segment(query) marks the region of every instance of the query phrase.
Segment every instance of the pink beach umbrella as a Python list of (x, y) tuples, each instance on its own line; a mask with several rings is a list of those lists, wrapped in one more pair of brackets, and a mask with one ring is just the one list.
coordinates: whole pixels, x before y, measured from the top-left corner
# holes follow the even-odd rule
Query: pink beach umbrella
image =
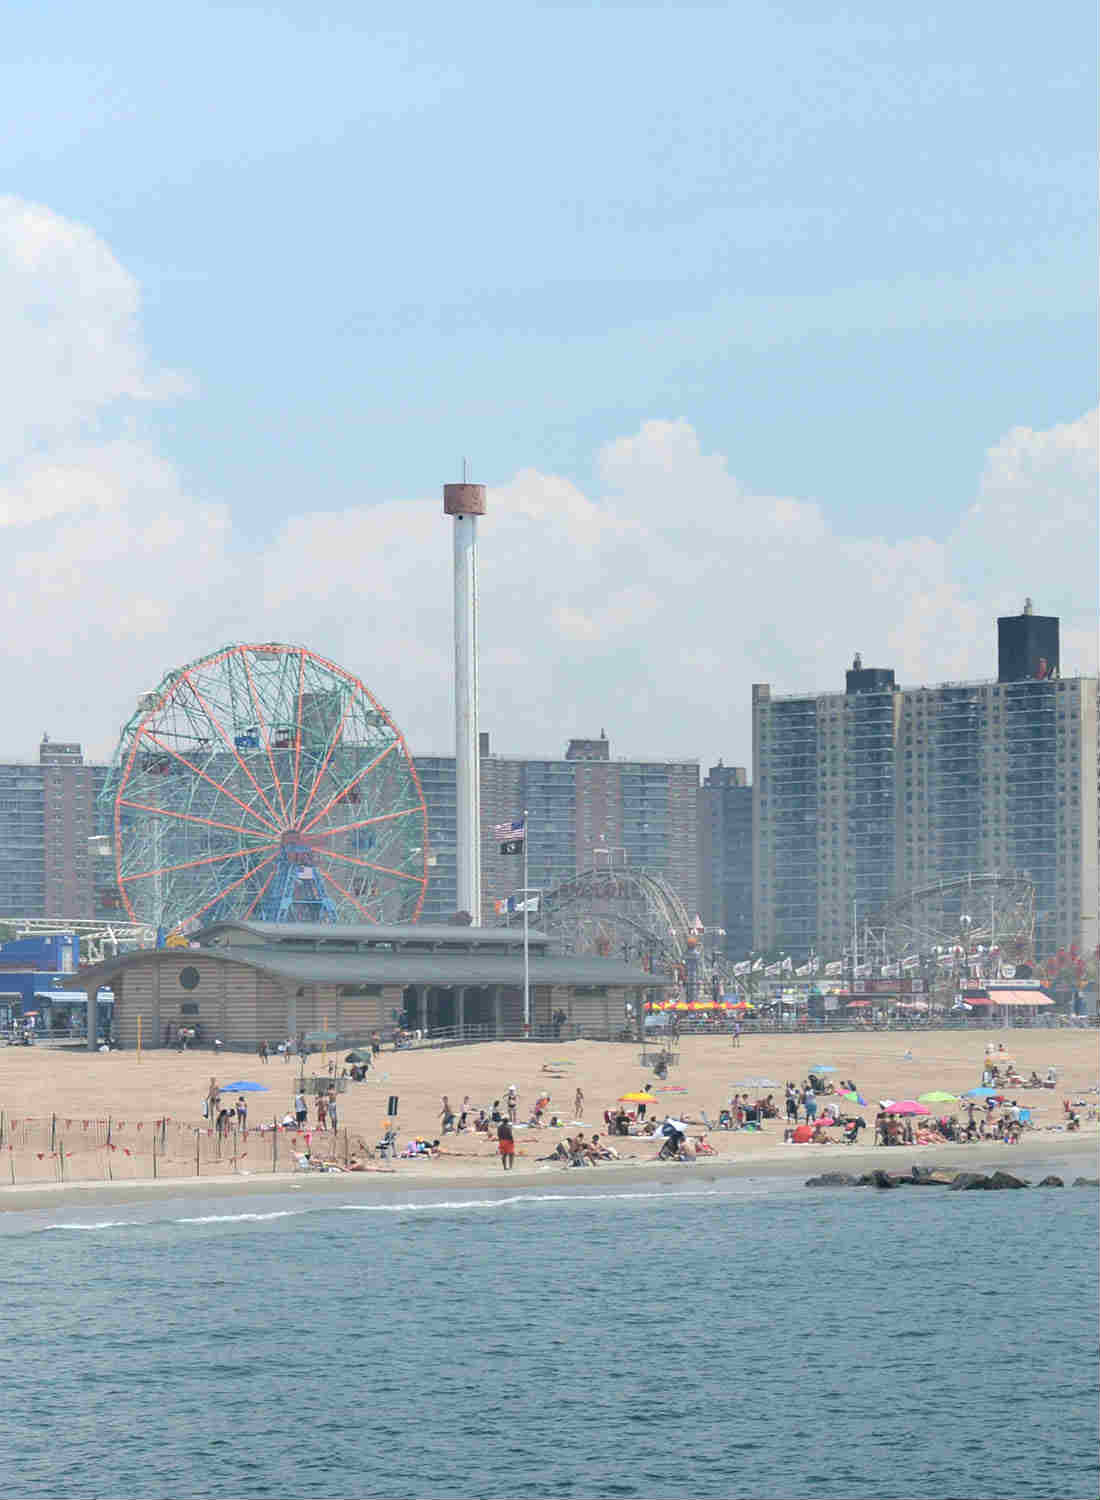
[(911, 1100), (904, 1100), (889, 1104), (889, 1112), (898, 1115), (929, 1115), (933, 1112), (928, 1106), (917, 1101)]

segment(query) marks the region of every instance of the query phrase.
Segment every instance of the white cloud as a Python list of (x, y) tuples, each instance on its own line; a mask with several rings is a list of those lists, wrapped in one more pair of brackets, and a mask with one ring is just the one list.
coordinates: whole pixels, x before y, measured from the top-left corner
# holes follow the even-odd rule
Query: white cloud
[[(1012, 429), (988, 453), (972, 505), (950, 535), (844, 536), (814, 500), (753, 493), (736, 478), (736, 457), (706, 451), (687, 419), (655, 420), (609, 442), (597, 456), (598, 483), (588, 494), (567, 478), (528, 469), (491, 491), (482, 533), (482, 719), (496, 750), (560, 754), (569, 735), (609, 729), (613, 752), (748, 760), (750, 683), (769, 680), (777, 692), (839, 689), (854, 650), (870, 664), (894, 666), (904, 683), (993, 675), (996, 614), (1018, 611), (1026, 594), (1067, 622), (1063, 663), (1095, 672), (1096, 413), (1048, 430)], [(451, 743), (451, 528), (437, 496), (289, 517), (265, 547), (235, 553), (229, 508), (198, 501), (143, 433), (135, 412), (186, 387), (152, 370), (141, 341), (139, 287), (93, 232), (35, 206), (0, 199), (0, 312), (7, 340), (0, 436), (0, 534), (7, 564), (0, 596), (8, 652), (4, 672), (6, 729), (0, 753), (28, 754), (40, 726), (106, 754), (136, 697), (169, 668), (236, 638), (300, 640), (357, 672), (394, 715), (415, 751), (445, 751)]]

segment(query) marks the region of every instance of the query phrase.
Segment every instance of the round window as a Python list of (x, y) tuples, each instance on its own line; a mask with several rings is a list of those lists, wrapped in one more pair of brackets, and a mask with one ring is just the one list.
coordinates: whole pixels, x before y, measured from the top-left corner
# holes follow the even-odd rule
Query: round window
[(179, 983), (185, 990), (192, 991), (196, 989), (200, 982), (200, 974), (196, 967), (189, 966), (185, 968), (180, 972), (179, 979)]

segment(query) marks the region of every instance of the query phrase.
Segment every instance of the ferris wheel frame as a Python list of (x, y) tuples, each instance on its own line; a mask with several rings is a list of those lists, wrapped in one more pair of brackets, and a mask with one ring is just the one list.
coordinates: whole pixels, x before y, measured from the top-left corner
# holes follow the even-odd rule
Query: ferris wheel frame
[[(156, 690), (141, 697), (137, 711), (125, 725), (101, 802), (109, 806), (119, 895), (129, 916), (175, 933), (191, 931), (206, 921), (234, 919), (415, 922), (422, 911), (428, 880), (427, 808), (408, 743), (385, 708), (356, 675), (301, 645), (245, 642), (225, 646), (166, 674)], [(199, 893), (192, 908), (183, 904), (190, 887)], [(173, 860), (164, 854), (165, 845), (187, 856)], [(152, 880), (152, 906), (141, 887)]]

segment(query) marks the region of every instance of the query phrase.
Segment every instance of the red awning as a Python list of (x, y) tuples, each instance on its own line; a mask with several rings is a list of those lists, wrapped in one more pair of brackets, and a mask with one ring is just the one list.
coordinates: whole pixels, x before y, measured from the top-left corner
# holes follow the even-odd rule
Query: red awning
[(1025, 1006), (1043, 1006), (1055, 1003), (1039, 991), (1005, 989), (988, 991), (989, 1001), (980, 1003), (990, 1003), (998, 1005)]

